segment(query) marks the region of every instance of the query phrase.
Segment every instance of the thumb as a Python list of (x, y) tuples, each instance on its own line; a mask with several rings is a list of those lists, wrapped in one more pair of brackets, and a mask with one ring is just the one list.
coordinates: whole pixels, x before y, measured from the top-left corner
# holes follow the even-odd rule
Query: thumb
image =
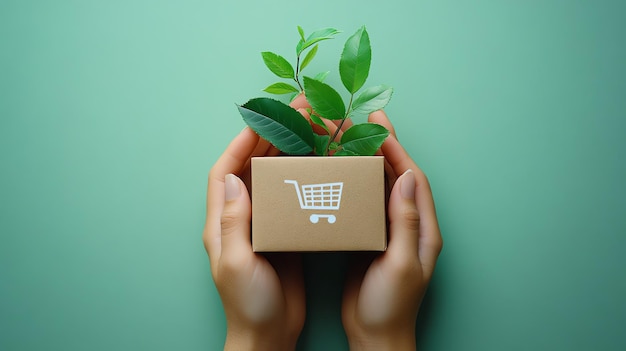
[(232, 174), (227, 174), (225, 178), (225, 199), (224, 208), (221, 217), (221, 234), (222, 256), (231, 257), (241, 257), (240, 255), (245, 252), (251, 252), (250, 232), (251, 206), (247, 190), (242, 181), (236, 176)]
[(416, 205), (415, 196), (416, 180), (415, 175), (411, 169), (409, 169), (397, 179), (392, 190), (389, 201), (389, 221), (390, 221), (388, 250), (398, 254), (402, 253), (417, 257), (418, 253), (420, 216)]

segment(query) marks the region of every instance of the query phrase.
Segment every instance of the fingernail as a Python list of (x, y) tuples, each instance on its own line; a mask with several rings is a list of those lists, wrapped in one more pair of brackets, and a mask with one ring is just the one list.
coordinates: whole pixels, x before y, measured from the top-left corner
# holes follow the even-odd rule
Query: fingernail
[(232, 174), (227, 174), (225, 178), (225, 200), (228, 201), (232, 200), (240, 196), (240, 186), (238, 180), (236, 176)]
[(401, 189), (401, 194), (403, 198), (408, 199), (415, 199), (415, 176), (412, 170), (410, 169), (404, 173), (402, 177)]

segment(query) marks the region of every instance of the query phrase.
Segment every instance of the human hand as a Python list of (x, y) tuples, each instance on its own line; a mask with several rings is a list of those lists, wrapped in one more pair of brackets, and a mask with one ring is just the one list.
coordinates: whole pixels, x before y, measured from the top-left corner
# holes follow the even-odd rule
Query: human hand
[(442, 242), (435, 211), (431, 190), (427, 179), (396, 139), (394, 129), (382, 110), (370, 115), (370, 121), (383, 125), (392, 132), (381, 148), (381, 154), (385, 156), (387, 177), (393, 185), (389, 199), (388, 211), (389, 227), (389, 241), (387, 251), (374, 258), (360, 255), (349, 273), (344, 291), (342, 310), (342, 319), (351, 350), (415, 350), (415, 326), (418, 310), (434, 270), (437, 259), (442, 247)]
[[(207, 200), (207, 216), (203, 239), (210, 261), (212, 275), (222, 300), (227, 320), (227, 334), (224, 350), (294, 350), (305, 319), (305, 293), (300, 256), (295, 254), (280, 254), (264, 255), (253, 252), (250, 239), (251, 206), (247, 184), (250, 174), (250, 159), (254, 156), (278, 155), (278, 151), (246, 127), (230, 144), (210, 171)], [(298, 109), (303, 102), (305, 97), (299, 97), (292, 105)]]

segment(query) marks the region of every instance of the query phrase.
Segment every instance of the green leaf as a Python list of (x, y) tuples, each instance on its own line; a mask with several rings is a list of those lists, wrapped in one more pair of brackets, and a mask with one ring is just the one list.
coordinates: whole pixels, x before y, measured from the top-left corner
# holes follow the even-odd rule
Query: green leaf
[(302, 53), (304, 44), (304, 40), (302, 39), (300, 39), (296, 47), (296, 53), (298, 56)]
[(314, 79), (319, 81), (322, 82), (324, 81), (330, 72), (331, 71), (327, 71), (325, 72), (321, 72), (317, 74), (314, 78)]
[(380, 125), (372, 123), (365, 123), (352, 126), (343, 133), (340, 144), (344, 150), (350, 151), (362, 156), (367, 156), (374, 155), (385, 139), (389, 135), (389, 131), (384, 127)]
[(301, 44), (299, 42), (296, 50), (298, 55), (299, 55), (307, 48), (323, 40), (333, 39), (334, 35), (335, 35), (341, 32), (333, 28), (326, 28), (315, 31)]
[(371, 49), (369, 37), (365, 27), (361, 27), (356, 33), (349, 37), (345, 44), (341, 57), (339, 69), (342, 82), (348, 91), (353, 94), (361, 88), (367, 79), (369, 72), (371, 60)]
[(289, 97), (289, 101), (290, 103), (294, 101), (299, 94), (299, 92), (296, 92), (292, 93)]
[(363, 114), (367, 115), (375, 111), (377, 111), (383, 108), (387, 105), (391, 98), (393, 91), (392, 87), (384, 85), (380, 85), (365, 89), (354, 101), (352, 107), (352, 112), (358, 114)]
[(306, 99), (310, 104), (315, 112), (319, 114), (322, 117), (333, 120), (342, 119), (345, 117), (345, 106), (341, 97), (333, 88), (326, 84), (308, 77), (304, 77), (304, 83)]
[(318, 45), (315, 45), (307, 54), (302, 62), (300, 67), (300, 71), (302, 71), (311, 61), (315, 56), (317, 52), (318, 48)]
[(295, 155), (302, 155), (309, 154), (313, 149), (315, 145), (314, 133), (309, 122), (297, 111), (289, 106), (275, 100), (268, 98), (255, 98), (238, 107), (239, 111), (247, 125), (260, 136), (268, 141), (280, 150), (288, 154)]
[(356, 153), (349, 150), (343, 149), (338, 151), (333, 154), (335, 156), (360, 156), (360, 155)]
[(265, 64), (273, 73), (282, 78), (294, 78), (294, 70), (290, 63), (286, 59), (281, 56), (271, 52), (262, 52), (262, 56)]
[(312, 114), (310, 111), (309, 113), (311, 120), (312, 121), (317, 125), (323, 128), (326, 132), (330, 134), (330, 131), (324, 122), (320, 117), (315, 114)]
[(305, 38), (304, 32), (301, 26), (297, 26), (298, 31), (302, 41), (303, 41), (307, 40)]
[(321, 135), (315, 134), (315, 154), (319, 156), (326, 156), (327, 152), (326, 148), (328, 144), (330, 137), (329, 135)]
[(334, 28), (324, 28), (315, 31), (309, 35), (309, 36), (306, 40), (307, 43), (313, 42), (313, 43), (317, 42), (321, 40), (332, 39), (334, 35), (335, 35), (341, 32), (340, 31)]
[(330, 150), (337, 150), (339, 147), (339, 143), (334, 141), (332, 143), (331, 141), (330, 147), (329, 145)]
[(293, 86), (289, 84), (281, 82), (279, 82), (271, 85), (265, 88), (264, 91), (272, 94), (276, 94), (281, 95), (279, 94), (297, 93), (300, 91), (299, 90)]

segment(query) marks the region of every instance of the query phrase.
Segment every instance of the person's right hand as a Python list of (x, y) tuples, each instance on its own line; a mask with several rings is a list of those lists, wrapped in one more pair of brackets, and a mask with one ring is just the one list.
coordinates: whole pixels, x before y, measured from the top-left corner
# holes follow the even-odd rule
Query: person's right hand
[[(245, 128), (230, 144), (210, 171), (207, 198), (207, 215), (203, 238), (210, 261), (212, 275), (223, 304), (227, 320), (227, 332), (224, 350), (294, 350), (305, 320), (305, 294), (300, 255), (289, 253), (262, 254), (253, 252), (250, 235), (251, 215), (251, 203), (248, 190), (250, 174), (250, 162), (252, 157), (277, 155), (279, 151), (248, 128)], [(307, 105), (303, 95), (290, 104), (306, 114), (302, 108)]]
[(342, 319), (351, 350), (415, 350), (415, 326), (418, 310), (434, 270), (437, 259), (442, 247), (442, 241), (436, 216), (434, 202), (427, 178), (396, 139), (393, 127), (382, 110), (370, 115), (370, 122), (381, 124), (392, 132), (386, 140), (381, 149), (386, 161), (386, 175), (394, 184), (389, 198), (388, 213), (389, 227), (387, 251), (372, 259), (369, 255), (360, 255), (348, 276), (344, 293), (342, 309)]

